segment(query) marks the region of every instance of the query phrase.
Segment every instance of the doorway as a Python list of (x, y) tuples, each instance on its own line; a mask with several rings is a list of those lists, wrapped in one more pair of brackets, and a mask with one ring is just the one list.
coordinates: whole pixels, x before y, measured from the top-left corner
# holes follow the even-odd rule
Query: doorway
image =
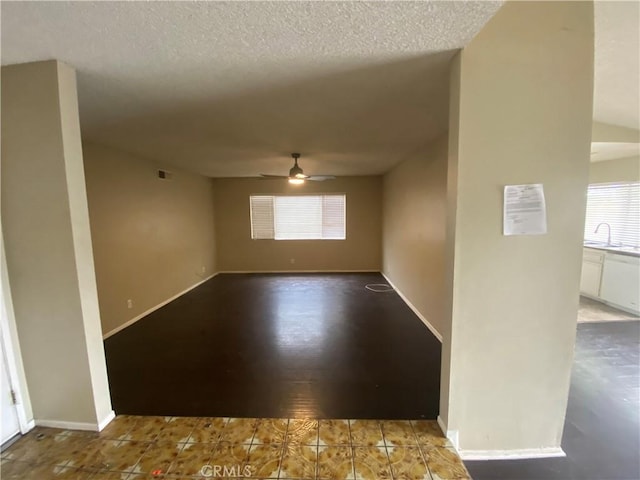
[(0, 440), (0, 445), (3, 449), (10, 444), (22, 434), (27, 433), (34, 425), (34, 420), (27, 420), (26, 413), (30, 408), (25, 384), (20, 382), (19, 372), (22, 368), (19, 345), (17, 345), (17, 336), (12, 308), (3, 240), (0, 235), (0, 271), (1, 275), (0, 282), (0, 404), (1, 411)]
[[(1, 411), (0, 436), (0, 445), (4, 446), (20, 433), (20, 426), (18, 414), (15, 403), (15, 391), (9, 377), (9, 373), (8, 362), (4, 345), (4, 335), (0, 330), (0, 343), (1, 355), (0, 378), (1, 388), (0, 392), (1, 396), (0, 407)], [(2, 301), (2, 307), (4, 310), (4, 301)]]

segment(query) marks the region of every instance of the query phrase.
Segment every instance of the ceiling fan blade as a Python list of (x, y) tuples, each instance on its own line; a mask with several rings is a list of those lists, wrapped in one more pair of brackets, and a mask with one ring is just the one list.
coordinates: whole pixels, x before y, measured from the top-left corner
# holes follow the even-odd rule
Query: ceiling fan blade
[(308, 177), (305, 180), (316, 181), (334, 180), (337, 177), (330, 175), (313, 175)]
[(260, 174), (261, 179), (262, 178), (269, 179), (288, 179), (289, 177), (285, 175), (274, 175), (264, 174)]

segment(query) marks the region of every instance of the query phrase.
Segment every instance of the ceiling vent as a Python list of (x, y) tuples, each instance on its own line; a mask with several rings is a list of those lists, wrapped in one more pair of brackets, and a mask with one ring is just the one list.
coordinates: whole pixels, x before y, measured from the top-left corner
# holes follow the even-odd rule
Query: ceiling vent
[(173, 176), (174, 175), (170, 172), (165, 170), (158, 170), (158, 178), (162, 179), (163, 180), (171, 180)]

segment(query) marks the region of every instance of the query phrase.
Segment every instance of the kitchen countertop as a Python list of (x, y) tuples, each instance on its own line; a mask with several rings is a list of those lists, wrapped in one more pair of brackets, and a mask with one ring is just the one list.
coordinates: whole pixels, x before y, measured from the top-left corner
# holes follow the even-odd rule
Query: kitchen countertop
[(608, 245), (604, 243), (592, 242), (586, 242), (582, 245), (586, 248), (602, 250), (612, 253), (631, 256), (640, 257), (640, 248), (634, 247)]

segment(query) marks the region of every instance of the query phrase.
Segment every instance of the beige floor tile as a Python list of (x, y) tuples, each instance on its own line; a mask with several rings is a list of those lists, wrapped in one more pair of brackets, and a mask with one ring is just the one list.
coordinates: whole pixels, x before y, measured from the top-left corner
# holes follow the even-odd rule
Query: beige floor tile
[(153, 472), (157, 472), (163, 474), (167, 473), (185, 444), (181, 444), (176, 442), (157, 441), (148, 448), (142, 456), (140, 460), (133, 470), (135, 473), (148, 474)]
[(394, 480), (431, 480), (431, 476), (418, 447), (388, 447), (387, 450), (391, 467), (392, 475)]
[[(89, 471), (85, 471), (68, 467), (49, 465), (39, 465), (26, 472), (20, 477), (16, 477), (22, 480), (87, 480), (92, 476), (93, 472)], [(5, 480), (4, 471), (1, 479)]]
[(198, 421), (193, 431), (187, 441), (190, 443), (217, 443), (225, 427), (227, 420), (226, 418), (203, 418)]
[[(124, 478), (123, 480), (177, 480), (177, 477), (171, 478), (169, 476), (161, 475), (156, 475), (137, 473), (133, 473)], [(104, 480), (111, 480), (111, 478), (107, 478)], [(189, 480), (193, 480), (193, 477), (188, 479)], [(88, 480), (94, 480), (93, 477)], [(116, 480), (116, 476), (113, 479)]]
[(163, 441), (167, 441), (186, 442), (194, 430), (198, 419), (194, 417), (171, 417), (170, 419), (162, 428), (158, 433), (157, 439)]
[(99, 470), (102, 466), (102, 459), (99, 455), (99, 451), (104, 448), (114, 448), (122, 442), (118, 440), (96, 440), (71, 451), (63, 457), (69, 462), (65, 464), (75, 468)]
[(347, 446), (351, 444), (349, 428), (349, 422), (346, 420), (320, 420), (319, 425), (319, 438), (318, 445), (343, 446)]
[(392, 478), (390, 465), (385, 447), (353, 447), (353, 457), (356, 479), (363, 480), (386, 480)]
[(436, 420), (415, 420), (411, 422), (419, 445), (432, 446), (447, 446), (451, 444), (443, 434)]
[[(135, 474), (132, 475), (128, 473), (118, 472), (98, 472), (91, 476), (88, 480), (130, 480), (131, 478), (135, 478)], [(156, 480), (163, 480), (162, 477), (156, 477)]]
[(221, 433), (220, 441), (235, 444), (250, 444), (260, 419), (250, 418), (230, 418)]
[(317, 479), (340, 480), (354, 479), (353, 458), (353, 452), (351, 446), (320, 446), (318, 449), (318, 458)]
[(85, 455), (81, 454), (71, 459), (67, 465), (79, 468), (83, 468), (96, 469), (104, 471), (133, 471), (136, 466), (143, 455), (150, 446), (150, 444), (145, 442), (117, 441), (109, 440), (100, 440), (92, 444), (92, 448), (87, 450)]
[(171, 417), (147, 416), (141, 416), (131, 429), (125, 435), (121, 437), (123, 440), (142, 441), (155, 441), (163, 428), (169, 424)]
[(75, 436), (68, 436), (56, 435), (53, 447), (43, 455), (38, 462), (56, 465), (66, 465), (68, 462), (71, 467), (71, 460), (82, 455), (87, 452), (91, 452), (100, 444), (100, 440), (88, 437), (84, 438)]
[(247, 461), (249, 453), (250, 445), (246, 444), (234, 444), (223, 442), (221, 442), (213, 449), (210, 464), (215, 466), (216, 465), (222, 466), (245, 465)]
[(282, 444), (255, 444), (251, 446), (246, 465), (252, 477), (263, 478), (278, 478), (279, 470), (284, 448)]
[(406, 420), (394, 420), (392, 421), (385, 421), (381, 422), (381, 426), (384, 440), (386, 446), (418, 446), (418, 443), (412, 427), (410, 421)]
[[(357, 420), (348, 421), (335, 420), (237, 419), (176, 417), (124, 417), (104, 434), (37, 427), (2, 453), (2, 480), (64, 480), (170, 480), (206, 478), (199, 474), (205, 464), (221, 470), (214, 478), (304, 480), (375, 479), (390, 480), (411, 479), (458, 480), (470, 478), (463, 464), (433, 421), (395, 421)], [(412, 441), (421, 447), (409, 447)], [(165, 441), (163, 437), (181, 440)]]
[(253, 438), (253, 444), (283, 444), (285, 440), (288, 424), (288, 419), (263, 419), (259, 423)]
[(175, 460), (172, 464), (167, 473), (168, 475), (179, 476), (194, 476), (199, 474), (204, 466), (209, 465), (212, 456), (213, 446), (209, 444), (196, 444), (193, 443), (185, 445), (183, 449), (179, 452)]
[(92, 431), (76, 430), (64, 430), (57, 435), (59, 436), (69, 436), (76, 439), (81, 439), (84, 441), (88, 441), (101, 438), (99, 432)]
[(100, 438), (106, 439), (123, 440), (126, 435), (142, 417), (126, 415), (119, 415), (114, 419), (99, 433)]
[(318, 420), (297, 419), (293, 419), (289, 421), (286, 437), (286, 443), (290, 444), (311, 445), (317, 445), (318, 439)]
[(37, 429), (29, 433), (12, 445), (7, 451), (3, 452), (2, 458), (17, 460), (33, 463), (44, 464), (64, 465), (74, 451), (79, 450), (84, 448), (94, 440), (92, 439), (85, 439), (71, 435), (57, 429)]
[(453, 449), (438, 447), (423, 447), (421, 448), (428, 467), (434, 480), (454, 480), (469, 479), (470, 477), (460, 458)]
[(66, 465), (68, 462), (72, 467), (70, 460), (88, 451), (93, 451), (92, 449), (97, 445), (99, 441), (95, 440), (84, 442), (81, 440), (76, 439), (68, 441), (61, 442), (44, 454), (37, 462), (54, 465)]
[(280, 472), (280, 478), (300, 479), (315, 478), (316, 473), (317, 455), (317, 447), (313, 446), (296, 444), (287, 444), (282, 457)]
[(376, 420), (350, 420), (350, 432), (352, 444), (354, 446), (375, 446), (384, 447), (384, 443), (380, 426), (380, 422)]
[(9, 480), (20, 479), (24, 477), (28, 472), (34, 468), (33, 466), (25, 462), (10, 460), (6, 459), (2, 459), (0, 466), (0, 475), (3, 480)]

